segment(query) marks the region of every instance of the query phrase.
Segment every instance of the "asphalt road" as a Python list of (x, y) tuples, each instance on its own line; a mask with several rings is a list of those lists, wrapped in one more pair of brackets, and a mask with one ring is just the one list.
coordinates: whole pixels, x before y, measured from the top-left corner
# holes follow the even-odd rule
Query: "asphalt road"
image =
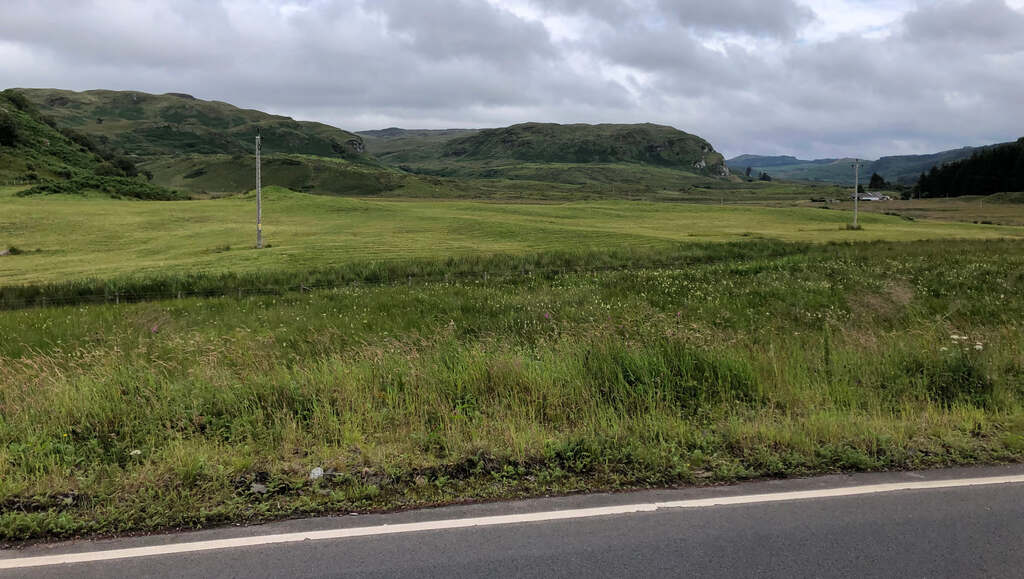
[(263, 536), (439, 521), (445, 522), (510, 514), (535, 514), (627, 505), (662, 505), (655, 510), (554, 520), (395, 533), (384, 529), (379, 535), (280, 543), (90, 562), (0, 570), (0, 577), (496, 577), (683, 577), (1024, 577), (1024, 482), (905, 490), (846, 496), (829, 496), (709, 506), (687, 503), (685, 508), (667, 508), (666, 502), (806, 491), (842, 492), (867, 485), (898, 484), (1024, 475), (1024, 466), (905, 473), (853, 475), (752, 483), (724, 487), (581, 496), (454, 507), (385, 515), (332, 517), (259, 526), (140, 538), (37, 546), (0, 552), (0, 563), (13, 559), (248, 537), (258, 543)]

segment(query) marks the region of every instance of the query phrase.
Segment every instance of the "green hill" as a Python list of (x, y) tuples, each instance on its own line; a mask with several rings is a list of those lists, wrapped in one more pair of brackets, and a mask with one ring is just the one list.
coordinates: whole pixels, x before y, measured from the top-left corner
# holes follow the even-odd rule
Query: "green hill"
[(17, 92), (6, 90), (0, 93), (0, 180), (32, 182), (47, 178), (69, 178), (80, 173), (93, 173), (105, 162), (98, 150), (89, 139), (79, 137), (78, 142), (72, 140), (75, 134), (58, 130), (54, 124), (48, 124), (31, 103)]
[(241, 109), (223, 102), (201, 100), (182, 93), (159, 95), (137, 92), (96, 90), (83, 92), (48, 89), (13, 89), (12, 93), (21, 94), (56, 126), (86, 138), (100, 149), (111, 151), (135, 164), (158, 184), (195, 193), (232, 193), (250, 190), (255, 186), (254, 168), (255, 138), (258, 127), (263, 136), (263, 184), (327, 194), (371, 195), (394, 189), (401, 180), (401, 172), (383, 166), (365, 150), (363, 139), (356, 134), (320, 123), (299, 121), (258, 111)]
[(477, 194), (468, 189), (490, 190), (501, 181), (502, 194), (524, 188), (531, 191), (545, 184), (576, 188), (589, 195), (650, 195), (667, 190), (676, 194), (698, 187), (720, 187), (728, 173), (723, 157), (704, 139), (663, 125), (576, 124), (572, 125), (529, 123), (494, 129), (409, 130), (393, 128), (356, 134), (318, 123), (304, 122), (175, 93), (161, 95), (100, 90), (81, 92), (47, 89), (14, 89), (62, 130), (71, 131), (151, 177), (153, 183), (199, 194), (236, 193), (254, 187), (253, 155), (257, 126), (264, 136), (264, 184), (324, 194), (369, 195), (399, 191), (433, 196)]
[(649, 190), (679, 190), (696, 186), (717, 186), (728, 173), (723, 157), (705, 140), (670, 127), (650, 124), (630, 125), (603, 124), (597, 125), (576, 124), (570, 125), (527, 123), (502, 128), (488, 129), (409, 130), (394, 128), (359, 133), (366, 139), (368, 151), (407, 172), (460, 179), (525, 181), (589, 187), (598, 186), (613, 192), (616, 186)]
[(477, 129), (447, 129), (437, 130), (415, 129), (411, 130), (394, 128), (357, 132), (365, 141), (366, 151), (382, 161), (394, 165), (412, 162), (418, 162), (436, 159), (442, 156), (445, 144), (452, 139), (478, 133)]
[(16, 89), (36, 105), (43, 114), (53, 118), (61, 126), (70, 127), (94, 137), (102, 144), (116, 151), (141, 156), (183, 154), (241, 154), (254, 152), (257, 127), (261, 128), (264, 138), (264, 152), (314, 155), (358, 160), (365, 157), (363, 141), (358, 135), (320, 123), (299, 121), (258, 111), (242, 109), (224, 102), (200, 100), (182, 93), (155, 95), (142, 92), (96, 90), (81, 92), (51, 89)]
[(19, 195), (50, 194), (84, 194), (95, 192), (117, 197), (133, 197), (143, 199), (182, 199), (185, 194), (145, 182), (132, 162), (98, 145), (86, 135), (66, 128), (58, 129), (54, 121), (41, 115), (34, 105), (17, 91), (5, 90), (0, 93), (0, 183), (34, 185), (23, 191)]
[[(262, 183), (266, 186), (274, 185), (302, 192), (341, 195), (375, 195), (395, 190), (414, 178), (399, 171), (372, 164), (355, 162), (344, 159), (302, 155), (278, 154), (262, 157)], [(176, 188), (198, 193), (232, 193), (248, 191), (255, 187), (255, 162), (252, 156), (234, 155), (180, 155), (155, 157), (140, 164), (142, 169), (152, 172), (155, 181)]]
[(568, 163), (642, 163), (674, 168), (696, 173), (723, 176), (728, 174), (723, 158), (706, 140), (671, 127), (651, 124), (628, 125), (608, 124), (589, 125), (583, 124), (564, 125), (540, 123), (525, 123), (497, 129), (489, 129), (448, 141), (441, 152), (444, 158), (455, 161), (479, 161), (512, 160), (525, 162)]

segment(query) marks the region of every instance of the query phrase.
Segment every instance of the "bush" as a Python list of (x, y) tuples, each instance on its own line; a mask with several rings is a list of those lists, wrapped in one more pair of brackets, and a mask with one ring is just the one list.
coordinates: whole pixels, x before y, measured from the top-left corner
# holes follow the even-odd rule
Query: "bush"
[(34, 107), (24, 94), (10, 89), (6, 89), (1, 94), (19, 110), (21, 111), (30, 113), (35, 111)]
[(99, 176), (118, 177), (123, 176), (123, 172), (111, 163), (107, 162), (102, 162), (95, 170), (95, 174)]
[(134, 163), (130, 160), (124, 157), (115, 157), (112, 162), (113, 165), (119, 169), (124, 176), (129, 177), (133, 177), (138, 176), (139, 172)]
[(110, 166), (116, 173), (110, 176), (100, 175), (93, 175), (78, 177), (65, 181), (46, 181), (34, 187), (17, 193), (18, 196), (27, 196), (41, 194), (55, 194), (78, 195), (83, 194), (88, 191), (97, 191), (117, 197), (127, 197), (145, 200), (183, 200), (189, 198), (183, 192), (147, 183), (134, 179), (121, 176), (116, 167)]
[(12, 115), (0, 109), (0, 146), (14, 146), (18, 140), (18, 127)]

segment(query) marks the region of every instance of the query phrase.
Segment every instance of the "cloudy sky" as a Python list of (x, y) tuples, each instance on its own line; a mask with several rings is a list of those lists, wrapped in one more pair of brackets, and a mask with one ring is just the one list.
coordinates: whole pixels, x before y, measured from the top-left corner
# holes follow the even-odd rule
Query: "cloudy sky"
[(399, 126), (409, 128), (488, 127), (527, 121), (570, 122), (658, 122), (701, 135), (725, 153), (791, 154), (803, 157), (856, 156), (921, 153), (1024, 137), (1024, 0), (209, 0), (138, 1), (120, 0), (0, 0), (0, 86), (127, 89), (151, 92), (180, 92), (357, 130)]

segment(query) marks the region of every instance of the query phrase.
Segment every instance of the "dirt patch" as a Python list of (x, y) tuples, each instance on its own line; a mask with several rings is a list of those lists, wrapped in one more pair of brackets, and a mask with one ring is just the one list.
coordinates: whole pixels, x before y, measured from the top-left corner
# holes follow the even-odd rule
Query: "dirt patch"
[(881, 291), (872, 293), (866, 292), (854, 295), (847, 299), (853, 313), (861, 315), (873, 316), (879, 318), (891, 319), (903, 312), (912, 301), (915, 294), (914, 288), (903, 280), (889, 281)]

